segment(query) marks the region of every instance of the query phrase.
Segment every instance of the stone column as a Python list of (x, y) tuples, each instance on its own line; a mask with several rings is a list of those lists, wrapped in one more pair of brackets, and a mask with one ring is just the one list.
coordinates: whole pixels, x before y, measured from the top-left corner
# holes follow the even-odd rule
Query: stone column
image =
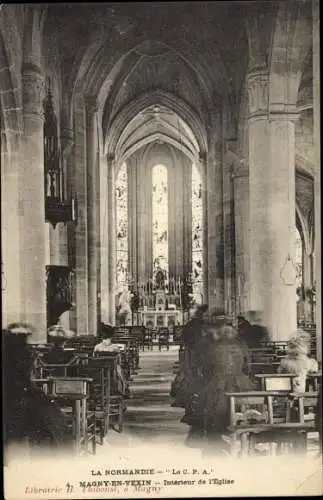
[(201, 155), (200, 159), (200, 163), (202, 175), (202, 192), (203, 214), (203, 296), (202, 303), (208, 303), (208, 201), (207, 178), (207, 168), (205, 156)]
[(183, 177), (183, 190), (184, 188), (183, 197), (183, 274), (186, 278), (192, 270), (192, 164), (190, 160), (185, 157), (183, 162), (184, 166)]
[(245, 161), (241, 161), (240, 164), (235, 165), (233, 180), (234, 186), (234, 206), (235, 228), (235, 246), (236, 286), (237, 296), (236, 305), (238, 313), (244, 313), (249, 309), (248, 302), (249, 270), (250, 265), (249, 260), (250, 245), (249, 228), (249, 170)]
[(297, 116), (290, 108), (287, 112), (276, 105), (269, 108), (268, 95), (268, 75), (263, 72), (249, 75), (248, 83), (250, 111), (249, 124), (249, 179), (250, 201), (250, 282), (249, 297), (251, 309), (262, 312), (262, 320), (267, 327), (273, 340), (286, 340), (296, 331), (296, 286), (294, 230), (296, 220), (295, 209), (295, 131), (294, 122)]
[(146, 167), (138, 157), (136, 161), (137, 177), (137, 216), (138, 220), (137, 231), (138, 272), (138, 281), (143, 282), (147, 280), (146, 267), (146, 245), (147, 231), (149, 231), (147, 224), (147, 212), (146, 191), (148, 182), (151, 181), (151, 168), (148, 172)]
[(108, 188), (108, 167), (106, 158), (102, 157), (100, 160), (100, 237), (101, 241), (100, 246), (100, 260), (101, 264), (100, 269), (100, 277), (101, 314), (102, 322), (106, 324), (110, 323), (109, 308), (110, 310), (109, 291), (109, 234), (109, 211)]
[(207, 262), (208, 276), (208, 301), (209, 309), (220, 308), (224, 308), (224, 260), (223, 217), (223, 166), (222, 137), (223, 137), (221, 109), (219, 111), (211, 110), (210, 115), (209, 149), (206, 164), (206, 179), (207, 201), (207, 222), (208, 242), (207, 246), (208, 252)]
[(220, 203), (217, 196), (222, 189), (217, 182), (218, 174), (218, 170), (220, 167), (214, 157), (210, 156), (207, 162), (207, 181), (206, 185), (207, 195), (207, 233), (208, 241), (207, 248), (208, 252), (207, 259), (208, 267), (207, 265), (208, 301), (209, 309), (212, 310), (218, 305), (219, 286), (221, 289), (220, 280), (223, 284), (223, 277), (221, 273), (221, 264), (223, 267), (223, 262), (219, 265), (219, 259), (221, 252), (221, 241), (220, 241), (222, 234), (218, 232), (219, 226), (223, 226), (222, 215), (222, 198)]
[(174, 185), (175, 189), (174, 204), (175, 211), (174, 215), (175, 231), (175, 244), (174, 248), (175, 258), (175, 276), (183, 280), (184, 276), (184, 271), (183, 267), (184, 261), (183, 247), (184, 241), (184, 214), (183, 210), (184, 194), (185, 185), (183, 181), (183, 160), (181, 155), (176, 155), (176, 163), (174, 171), (175, 177), (175, 181)]
[[(73, 144), (74, 144), (72, 132), (71, 130), (61, 128), (61, 143), (62, 167), (64, 174), (64, 178), (63, 193), (65, 201), (70, 201), (70, 196), (75, 194), (75, 191), (71, 189), (71, 179), (72, 173), (70, 167), (70, 161), (72, 150)], [(69, 229), (69, 224), (61, 224), (58, 226), (59, 238), (59, 259), (61, 265), (69, 265), (68, 237)]]
[(98, 266), (99, 252), (97, 235), (100, 231), (98, 221), (98, 211), (97, 206), (99, 202), (97, 198), (97, 184), (99, 181), (99, 171), (97, 159), (98, 142), (97, 141), (97, 105), (96, 98), (91, 97), (87, 97), (85, 102), (86, 106), (86, 161), (87, 183), (87, 235), (88, 267), (88, 333), (92, 335), (96, 335), (98, 330), (98, 295), (99, 291), (98, 286)]
[(225, 249), (223, 258), (224, 272), (224, 288), (225, 310), (231, 316), (234, 314), (235, 300), (235, 241), (233, 241), (235, 228), (234, 227), (235, 219), (234, 221), (233, 201), (233, 161), (231, 152), (227, 152), (225, 161), (223, 163), (223, 203), (224, 249)]
[(315, 267), (316, 299), (316, 314), (317, 356), (320, 361), (322, 360), (322, 335), (321, 312), (322, 291), (321, 288), (321, 209), (320, 202), (321, 198), (320, 159), (320, 149), (321, 145), (320, 132), (320, 9), (318, 0), (313, 0), (313, 88), (314, 133), (314, 142), (316, 158), (316, 171), (314, 192), (315, 206)]
[(82, 96), (76, 95), (75, 99), (74, 116), (74, 132), (75, 136), (74, 155), (74, 176), (75, 188), (78, 198), (78, 222), (75, 231), (75, 261), (76, 309), (75, 313), (76, 321), (76, 328), (78, 335), (87, 334), (88, 330), (88, 255), (87, 246), (88, 242), (87, 235), (87, 189), (86, 166), (85, 145), (86, 141), (85, 130), (85, 115), (84, 104)]
[[(168, 236), (169, 258), (169, 274), (171, 277), (175, 277), (177, 272), (176, 265), (176, 167), (176, 163), (171, 162), (168, 166), (168, 228)], [(176, 162), (177, 157), (176, 155), (175, 160)]]
[(128, 233), (129, 241), (128, 245), (129, 249), (129, 273), (137, 283), (138, 279), (138, 275), (137, 238), (137, 172), (136, 167), (133, 163), (132, 159), (127, 160), (128, 184)]
[[(2, 323), (4, 327), (13, 322), (21, 320), (21, 305), (20, 301), (21, 289), (21, 282), (23, 275), (20, 266), (20, 219), (21, 199), (19, 190), (20, 180), (20, 174), (22, 167), (20, 138), (17, 131), (12, 141), (8, 137), (3, 128), (1, 134), (1, 237), (1, 278), (2, 300)], [(13, 136), (14, 131), (10, 132)]]
[(108, 292), (109, 312), (108, 323), (112, 325), (116, 325), (116, 247), (116, 215), (115, 192), (115, 157), (108, 157), (107, 162), (107, 167), (108, 191), (107, 195), (108, 201), (108, 248), (109, 270), (109, 283)]
[(269, 134), (268, 111), (268, 76), (266, 72), (250, 75), (248, 81), (249, 103), (249, 209), (250, 247), (250, 284), (248, 302), (249, 300), (250, 309), (264, 311), (265, 306), (264, 301), (265, 290), (270, 286), (267, 282), (267, 271), (264, 264), (267, 246), (266, 217), (266, 205), (268, 204), (267, 185), (267, 181), (269, 157)]
[[(72, 171), (70, 162), (72, 149), (74, 143), (72, 131), (69, 129), (61, 129), (62, 166), (64, 174), (64, 182), (63, 189), (64, 199), (70, 201), (70, 197), (73, 191), (75, 193), (74, 189), (71, 188), (72, 182)], [(58, 246), (59, 264), (61, 265), (73, 267), (74, 264), (71, 258), (70, 254), (69, 241), (72, 236), (74, 237), (74, 224), (61, 224), (58, 225), (57, 229), (59, 237), (58, 240)], [(75, 322), (73, 318), (74, 314), (73, 308), (63, 313), (60, 317), (60, 322), (64, 328), (76, 330)], [(75, 290), (71, 293), (75, 294)]]
[(145, 211), (145, 221), (146, 226), (145, 233), (145, 273), (146, 279), (150, 277), (152, 273), (153, 269), (153, 258), (152, 227), (152, 172), (150, 168), (146, 174), (145, 181)]
[(22, 319), (35, 327), (37, 331), (33, 340), (46, 341), (46, 292), (45, 269), (45, 218), (44, 195), (43, 105), (44, 95), (44, 81), (42, 75), (34, 68), (24, 67), (22, 74), (23, 115), (24, 125), (23, 157), (20, 172), (20, 183), (19, 187), (20, 197), (19, 203), (20, 209), (20, 222), (19, 226), (20, 240), (20, 263), (23, 274), (21, 278), (21, 295)]

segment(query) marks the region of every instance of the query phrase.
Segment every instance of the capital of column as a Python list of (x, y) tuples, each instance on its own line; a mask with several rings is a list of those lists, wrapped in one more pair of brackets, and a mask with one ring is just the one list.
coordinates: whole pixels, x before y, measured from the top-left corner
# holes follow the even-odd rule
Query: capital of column
[(270, 121), (288, 121), (295, 122), (299, 120), (300, 114), (295, 105), (289, 104), (274, 103), (270, 103), (268, 117)]
[(86, 108), (86, 110), (89, 115), (94, 115), (98, 110), (98, 104), (96, 96), (85, 96), (84, 100)]
[(24, 114), (29, 115), (36, 117), (40, 119), (44, 119), (44, 115), (43, 102), (45, 98), (45, 82), (43, 76), (38, 72), (34, 69), (29, 68), (23, 70), (22, 75), (22, 94)]
[(233, 171), (232, 175), (233, 179), (245, 178), (249, 177), (249, 165), (247, 159), (243, 158), (233, 164)]
[(249, 100), (249, 107), (250, 117), (266, 115), (268, 111), (269, 95), (269, 78), (268, 71), (261, 70), (253, 73), (250, 73), (247, 78), (247, 85)]

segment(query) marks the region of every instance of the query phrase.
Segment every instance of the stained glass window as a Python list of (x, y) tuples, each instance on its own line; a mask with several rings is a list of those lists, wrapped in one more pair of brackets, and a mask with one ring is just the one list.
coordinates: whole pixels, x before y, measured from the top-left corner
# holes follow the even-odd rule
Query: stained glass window
[(201, 177), (197, 167), (193, 163), (192, 168), (192, 279), (193, 295), (196, 302), (201, 303), (203, 295), (203, 211), (202, 186)]
[(118, 293), (128, 288), (128, 187), (127, 166), (124, 162), (118, 173), (116, 180), (116, 228), (117, 232), (116, 245), (116, 270), (117, 292)]
[(154, 269), (160, 267), (168, 273), (168, 175), (167, 168), (162, 165), (157, 165), (153, 167), (152, 174), (152, 223), (153, 245), (153, 259)]

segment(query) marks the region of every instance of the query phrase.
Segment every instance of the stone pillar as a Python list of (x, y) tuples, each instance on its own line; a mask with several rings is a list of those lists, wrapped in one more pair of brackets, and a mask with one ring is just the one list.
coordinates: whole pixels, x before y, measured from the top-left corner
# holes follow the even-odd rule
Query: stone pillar
[[(61, 232), (60, 245), (60, 251), (61, 261), (63, 265), (67, 265), (72, 268), (74, 273), (72, 291), (72, 301), (73, 305), (71, 309), (62, 315), (60, 319), (64, 327), (71, 330), (76, 331), (77, 329), (76, 310), (75, 305), (76, 301), (75, 278), (75, 270), (76, 266), (75, 259), (75, 239), (76, 229), (75, 224), (67, 224), (66, 226), (60, 227)], [(76, 194), (74, 174), (73, 163), (73, 155), (72, 155), (74, 143), (73, 133), (71, 129), (63, 128), (61, 130), (61, 142), (63, 162), (63, 166), (65, 174), (65, 194), (69, 199), (72, 194)]]
[(92, 335), (96, 335), (98, 331), (98, 296), (99, 292), (98, 285), (98, 268), (99, 252), (97, 235), (99, 234), (98, 211), (97, 206), (100, 200), (97, 197), (97, 184), (99, 181), (99, 168), (97, 160), (98, 141), (97, 140), (97, 106), (96, 99), (91, 97), (87, 97), (85, 102), (86, 106), (86, 161), (87, 183), (87, 240), (88, 262), (88, 333)]
[(207, 249), (208, 253), (207, 258), (208, 267), (207, 265), (208, 301), (209, 309), (212, 310), (218, 305), (218, 298), (220, 284), (221, 280), (223, 284), (223, 278), (219, 264), (219, 257), (221, 253), (221, 242), (218, 238), (222, 236), (218, 231), (219, 226), (223, 226), (222, 215), (222, 201), (219, 203), (217, 195), (223, 188), (217, 184), (219, 171), (217, 170), (222, 167), (217, 164), (216, 160), (210, 155), (207, 162), (207, 180), (206, 184), (207, 198), (207, 239), (208, 237)]
[(235, 243), (234, 238), (235, 230), (234, 226), (233, 193), (233, 159), (231, 158), (232, 154), (227, 150), (226, 158), (223, 164), (223, 209), (224, 249), (225, 249), (223, 257), (224, 273), (224, 292), (225, 310), (231, 317), (235, 312)]
[(46, 292), (45, 269), (45, 217), (44, 194), (44, 166), (43, 133), (43, 115), (44, 81), (42, 76), (35, 68), (25, 67), (22, 74), (23, 115), (24, 125), (23, 156), (20, 172), (19, 195), (20, 217), (19, 231), (20, 237), (20, 262), (23, 273), (21, 277), (21, 292), (22, 320), (32, 324), (36, 329), (34, 341), (46, 341)]
[(174, 168), (175, 179), (174, 188), (175, 186), (174, 207), (175, 211), (174, 215), (175, 231), (175, 244), (174, 248), (175, 258), (175, 276), (183, 281), (184, 275), (184, 267), (183, 269), (184, 261), (183, 247), (184, 241), (184, 214), (183, 209), (184, 197), (184, 193), (185, 185), (183, 181), (183, 160), (181, 155), (177, 155), (175, 169)]
[(286, 340), (296, 331), (296, 283), (294, 229), (296, 220), (295, 209), (295, 131), (294, 122), (297, 117), (295, 113), (276, 107), (269, 108), (268, 89), (268, 75), (263, 72), (249, 75), (248, 83), (250, 112), (249, 123), (249, 141), (250, 239), (250, 282), (249, 297), (251, 309), (262, 312), (262, 320), (267, 327), (273, 340)]
[(236, 164), (233, 177), (235, 230), (235, 255), (236, 277), (236, 288), (237, 294), (236, 307), (239, 314), (244, 313), (249, 309), (248, 302), (249, 272), (250, 263), (249, 262), (250, 243), (249, 230), (249, 171), (246, 162), (242, 161), (238, 165)]
[(2, 323), (4, 327), (13, 322), (21, 321), (21, 304), (20, 300), (21, 290), (21, 283), (23, 275), (20, 266), (20, 218), (19, 214), (22, 207), (19, 189), (20, 185), (21, 157), (19, 134), (17, 130), (15, 140), (16, 146), (10, 143), (7, 131), (7, 135), (2, 128), (1, 133), (1, 234), (1, 278), (2, 300)]
[(192, 270), (192, 165), (190, 160), (185, 157), (183, 162), (184, 166), (183, 177), (183, 190), (184, 188), (183, 197), (183, 274), (186, 278)]
[(200, 163), (202, 175), (202, 192), (203, 214), (203, 294), (202, 303), (208, 303), (208, 201), (207, 178), (207, 167), (205, 157), (202, 155), (200, 158)]
[(313, 0), (313, 88), (314, 133), (314, 143), (316, 159), (314, 197), (315, 201), (315, 267), (316, 299), (316, 314), (317, 356), (320, 362), (322, 359), (322, 335), (321, 312), (322, 291), (321, 288), (321, 209), (320, 202), (321, 198), (320, 159), (320, 149), (321, 145), (320, 132), (320, 9), (318, 0)]
[(109, 214), (108, 185), (108, 167), (106, 158), (102, 157), (100, 160), (100, 241), (101, 239), (100, 248), (100, 282), (101, 312), (101, 318), (103, 323), (107, 324), (110, 322), (109, 309), (110, 311), (109, 291)]
[(207, 275), (208, 291), (208, 301), (209, 309), (220, 308), (224, 308), (224, 262), (223, 217), (223, 163), (222, 140), (223, 135), (221, 109), (219, 111), (213, 110), (210, 111), (210, 126), (209, 149), (206, 164), (206, 183), (205, 187), (207, 192), (207, 225), (208, 241), (207, 248), (208, 254), (207, 261), (208, 277)]
[(249, 213), (250, 243), (250, 274), (249, 301), (250, 309), (264, 311), (265, 306), (264, 301), (265, 290), (270, 286), (267, 282), (267, 272), (264, 268), (264, 264), (267, 247), (266, 216), (266, 205), (268, 204), (267, 185), (267, 181), (269, 157), (269, 137), (268, 108), (268, 75), (265, 73), (259, 73), (249, 77), (248, 85), (249, 97)]
[(151, 168), (147, 172), (146, 164), (145, 166), (139, 157), (136, 161), (137, 177), (137, 216), (138, 220), (137, 231), (138, 272), (138, 280), (140, 283), (145, 281), (148, 277), (146, 271), (146, 242), (148, 229), (147, 220), (147, 204), (146, 197), (147, 185), (151, 179)]
[(115, 192), (115, 157), (108, 157), (107, 162), (107, 179), (108, 191), (107, 195), (108, 201), (108, 248), (109, 270), (109, 284), (108, 291), (109, 313), (108, 322), (111, 326), (116, 324), (116, 247), (116, 215)]
[(88, 334), (88, 277), (87, 224), (87, 188), (86, 167), (85, 144), (86, 140), (85, 133), (85, 116), (84, 103), (81, 95), (75, 96), (74, 127), (75, 140), (74, 151), (74, 162), (75, 188), (78, 198), (78, 223), (75, 229), (75, 246), (76, 308), (75, 314), (77, 335)]
[(173, 162), (169, 165), (167, 170), (168, 174), (168, 236), (169, 258), (169, 274), (171, 277), (175, 277), (177, 272), (176, 247), (176, 181), (176, 170), (177, 166), (176, 162), (177, 156), (175, 158), (175, 163)]
[(137, 172), (136, 167), (133, 163), (132, 159), (127, 160), (128, 184), (128, 236), (129, 240), (128, 244), (129, 250), (129, 261), (128, 263), (130, 276), (137, 282), (138, 280), (138, 268), (137, 245)]
[(145, 195), (144, 193), (145, 201), (145, 225), (146, 223), (145, 232), (145, 273), (146, 279), (152, 275), (153, 267), (153, 249), (152, 226), (152, 173), (151, 168), (146, 172), (145, 181)]

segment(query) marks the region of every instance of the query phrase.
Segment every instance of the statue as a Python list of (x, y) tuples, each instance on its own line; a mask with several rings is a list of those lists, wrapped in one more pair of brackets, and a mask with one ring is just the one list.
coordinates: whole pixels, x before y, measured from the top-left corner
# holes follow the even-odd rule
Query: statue
[(128, 315), (131, 314), (131, 306), (132, 292), (128, 289), (129, 290), (125, 290), (120, 294), (119, 299), (119, 305), (120, 307), (119, 312), (119, 316), (121, 320), (121, 322), (125, 325), (127, 322)]

